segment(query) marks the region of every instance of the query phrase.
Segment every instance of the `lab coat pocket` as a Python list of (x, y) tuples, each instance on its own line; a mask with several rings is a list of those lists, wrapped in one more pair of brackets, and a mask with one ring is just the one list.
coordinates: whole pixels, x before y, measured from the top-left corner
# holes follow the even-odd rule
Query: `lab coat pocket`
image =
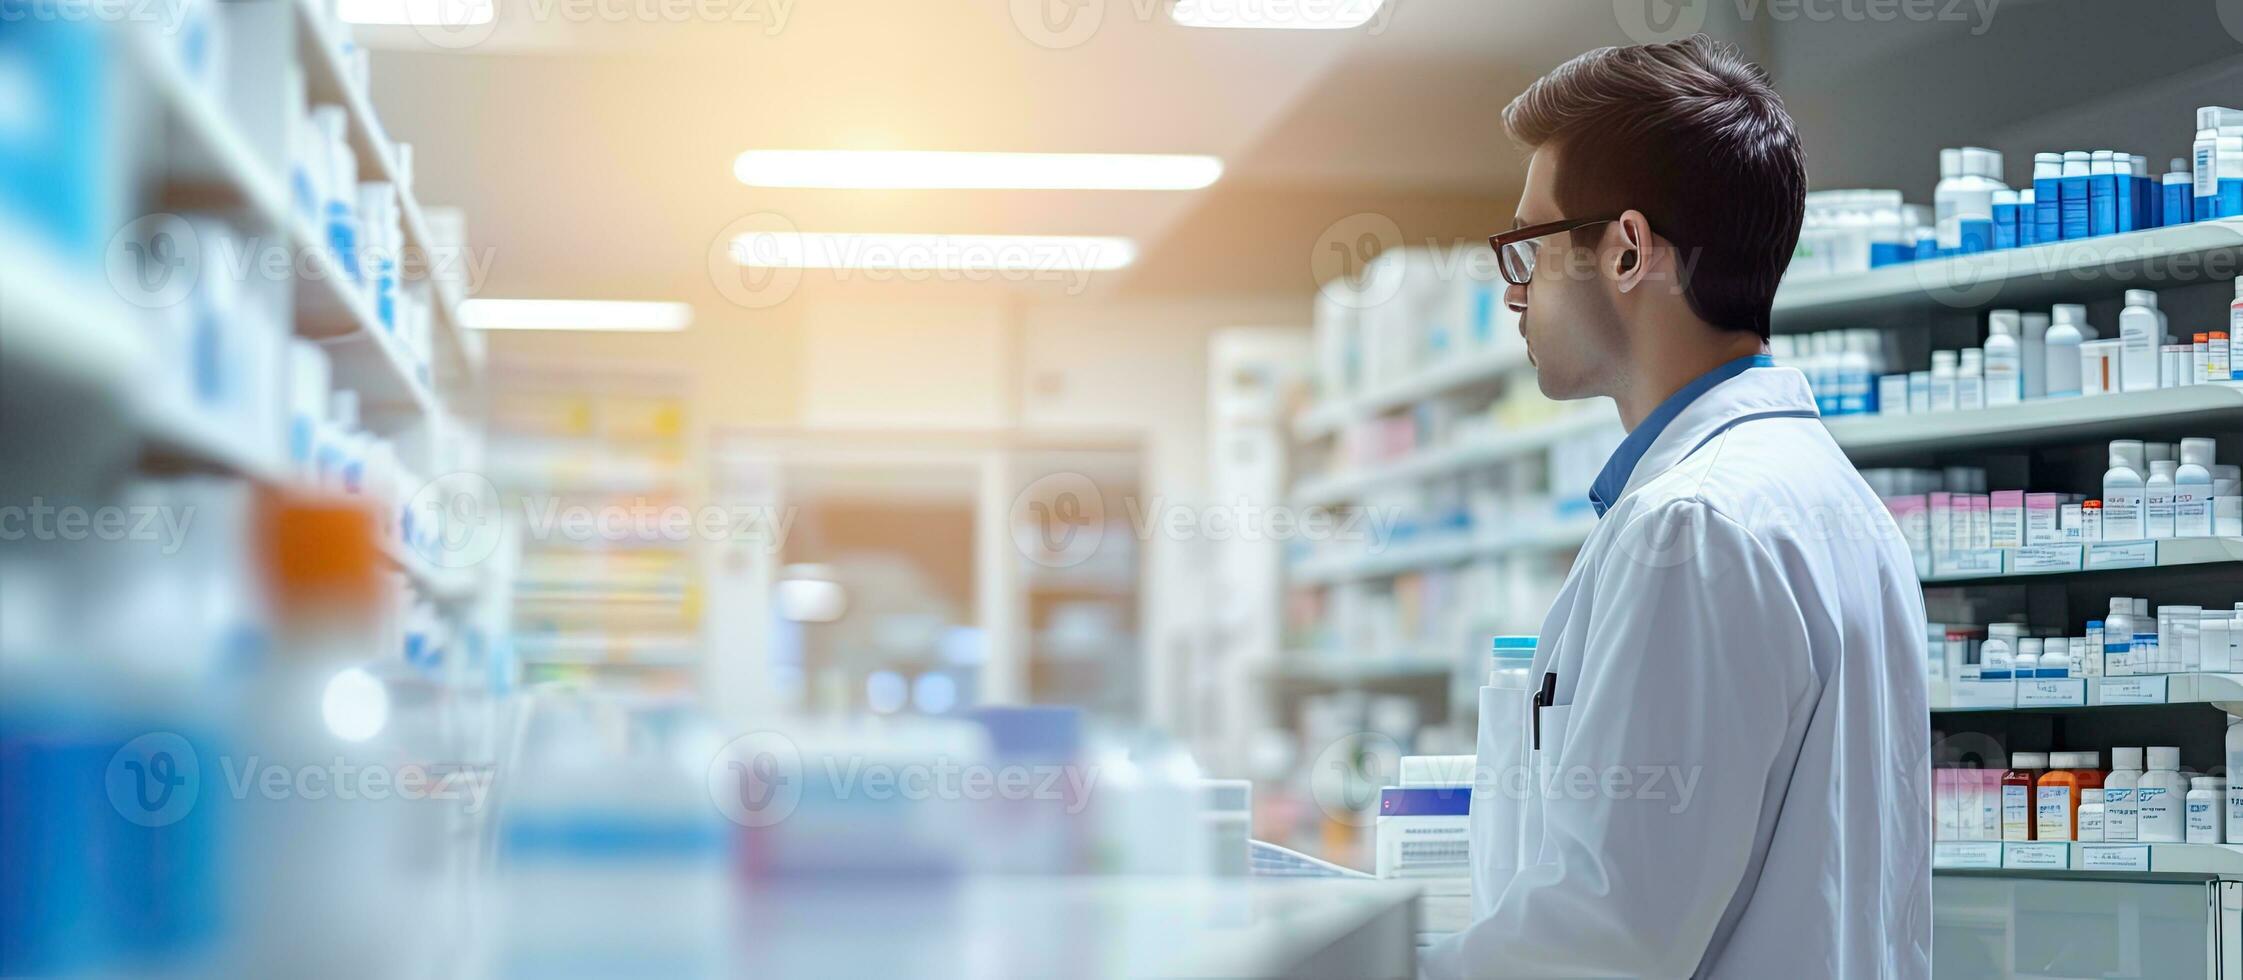
[(1473, 918), (1485, 917), (1521, 866), (1524, 849), (1524, 809), (1528, 803), (1531, 691), (1485, 686), (1479, 690), (1479, 726), (1469, 815)]
[(1536, 781), (1545, 799), (1563, 791), (1562, 752), (1565, 745), (1571, 705), (1551, 705), (1539, 709), (1539, 746), (1532, 754)]

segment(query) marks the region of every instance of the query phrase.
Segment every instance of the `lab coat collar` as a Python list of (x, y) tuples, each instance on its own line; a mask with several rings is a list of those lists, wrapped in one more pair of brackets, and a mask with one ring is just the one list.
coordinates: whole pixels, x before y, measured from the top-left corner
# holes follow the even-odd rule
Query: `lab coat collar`
[(1613, 503), (1681, 462), (1711, 436), (1748, 415), (1779, 412), (1820, 418), (1817, 406), (1805, 376), (1793, 367), (1754, 365), (1717, 384), (1683, 408), (1664, 427), (1638, 459), (1625, 486)]
[(1593, 482), (1588, 497), (1600, 519), (1624, 493), (1645, 454), (1677, 417), (1710, 390), (1752, 368), (1773, 366), (1773, 359), (1764, 353), (1737, 358), (1718, 366), (1686, 384), (1657, 405), (1616, 449)]

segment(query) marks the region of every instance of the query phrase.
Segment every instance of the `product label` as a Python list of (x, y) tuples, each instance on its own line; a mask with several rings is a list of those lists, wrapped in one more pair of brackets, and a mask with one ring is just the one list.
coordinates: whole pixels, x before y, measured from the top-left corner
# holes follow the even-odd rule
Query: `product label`
[(2151, 849), (2147, 845), (2137, 844), (2102, 844), (2082, 846), (2079, 850), (2081, 868), (2089, 870), (2145, 872), (2150, 870)]
[(2211, 501), (2209, 493), (2192, 489), (2176, 489), (2173, 498), (2173, 506), (2176, 537), (2207, 537), (2211, 535)]
[(2030, 680), (2021, 680), (2017, 683), (2016, 700), (2016, 707), (2051, 707), (2082, 706), (2087, 703), (2085, 691), (2086, 680), (2077, 678), (2041, 678)]
[(2016, 549), (2011, 554), (2011, 571), (2018, 574), (2078, 571), (2084, 567), (2084, 552), (2080, 545), (2034, 545)]
[(2186, 836), (2192, 843), (2217, 843), (2220, 838), (2220, 817), (2219, 808), (2215, 800), (2208, 798), (2188, 799), (2185, 805)]
[(2069, 841), (2074, 836), (2071, 824), (2071, 807), (2072, 791), (2069, 786), (2040, 786), (2037, 791), (2035, 814), (2036, 838), (2043, 841)]
[(2028, 870), (2061, 870), (2069, 868), (2070, 844), (2058, 842), (2045, 843), (2008, 843), (2003, 846), (2003, 867), (2007, 869)]
[(2006, 786), (2002, 786), (2002, 838), (2006, 841), (2030, 841), (2034, 812), (2027, 786)]
[(2005, 553), (2002, 549), (1982, 548), (1951, 551), (1937, 570), (1941, 576), (1970, 577), (2000, 575), (2004, 572)]
[(2100, 696), (2102, 704), (2161, 704), (2167, 702), (2167, 677), (2160, 675), (2107, 677), (2100, 682)]
[(2138, 839), (2153, 842), (2183, 840), (2185, 833), (2185, 825), (2174, 794), (2164, 787), (2142, 786), (2137, 788)]
[(2133, 787), (2116, 789), (2105, 786), (2104, 840), (2113, 841), (2131, 841), (2137, 839), (2138, 815)]
[(2089, 545), (2086, 557), (2086, 567), (2091, 570), (2149, 567), (2156, 565), (2157, 554), (2155, 541), (2128, 540), (2127, 541)]
[(1995, 869), (2001, 867), (2003, 844), (1996, 842), (1971, 842), (1947, 841), (1934, 844), (1933, 864), (1934, 868), (1967, 869)]
[(2135, 541), (2143, 538), (2143, 490), (2123, 490), (2115, 491), (2106, 489), (2102, 510), (2102, 526), (2104, 539), (2111, 541)]
[(2229, 832), (2228, 836), (2232, 840), (2243, 839), (2243, 786), (2230, 786), (2227, 795), (2227, 810), (2226, 819)]

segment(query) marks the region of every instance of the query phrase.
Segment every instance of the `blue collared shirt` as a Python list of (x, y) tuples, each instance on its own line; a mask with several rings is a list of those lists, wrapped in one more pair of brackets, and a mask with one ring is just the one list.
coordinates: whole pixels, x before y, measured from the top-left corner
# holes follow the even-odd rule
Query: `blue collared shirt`
[(1770, 355), (1758, 354), (1736, 359), (1718, 366), (1690, 382), (1663, 401), (1627, 436), (1608, 460), (1592, 484), (1588, 497), (1600, 519), (1624, 491), (1639, 461), (1673, 419), (1708, 390), (1755, 367), (1771, 367), (1774, 363)]

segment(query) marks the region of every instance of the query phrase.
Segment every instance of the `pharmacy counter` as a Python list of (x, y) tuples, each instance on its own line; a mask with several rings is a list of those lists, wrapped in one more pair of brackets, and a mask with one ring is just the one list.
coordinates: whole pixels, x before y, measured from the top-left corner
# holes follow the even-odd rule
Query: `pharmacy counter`
[(493, 972), (502, 974), (579, 973), (591, 964), (651, 966), (679, 976), (846, 976), (897, 980), (959, 977), (1408, 977), (1415, 974), (1416, 886), (1388, 881), (1177, 877), (1019, 876), (781, 880), (741, 889), (716, 868), (660, 872), (643, 869), (510, 874)]

